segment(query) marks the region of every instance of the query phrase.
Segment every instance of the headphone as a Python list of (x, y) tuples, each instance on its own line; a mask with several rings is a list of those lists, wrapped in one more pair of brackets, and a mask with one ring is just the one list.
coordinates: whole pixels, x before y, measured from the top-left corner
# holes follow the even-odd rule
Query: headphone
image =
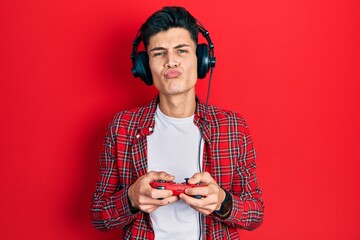
[[(196, 52), (197, 60), (197, 74), (199, 79), (203, 79), (209, 71), (210, 69), (215, 67), (216, 59), (214, 55), (214, 45), (211, 40), (209, 33), (198, 20), (197, 23), (199, 31), (204, 37), (207, 41), (208, 45), (203, 43), (201, 44), (197, 44)], [(137, 52), (139, 46), (142, 40), (142, 38), (139, 30), (133, 42), (133, 46), (131, 55), (132, 65), (132, 73), (135, 78), (139, 77), (147, 85), (152, 85), (153, 81), (151, 71), (149, 65), (149, 60), (147, 52), (143, 51)]]

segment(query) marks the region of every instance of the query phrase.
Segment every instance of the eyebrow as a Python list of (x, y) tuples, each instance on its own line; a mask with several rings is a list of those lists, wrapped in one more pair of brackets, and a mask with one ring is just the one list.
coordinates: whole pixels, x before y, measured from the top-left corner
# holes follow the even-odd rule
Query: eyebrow
[[(180, 44), (176, 46), (175, 45), (174, 49), (178, 49), (184, 47), (190, 47), (190, 45), (188, 44)], [(162, 47), (156, 47), (152, 49), (151, 48), (150, 52), (155, 51), (166, 50), (166, 48)]]

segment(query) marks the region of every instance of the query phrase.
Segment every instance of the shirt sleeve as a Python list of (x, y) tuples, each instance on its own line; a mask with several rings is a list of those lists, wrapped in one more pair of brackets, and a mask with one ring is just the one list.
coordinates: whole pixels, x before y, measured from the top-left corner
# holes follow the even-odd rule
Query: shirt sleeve
[(91, 210), (91, 216), (92, 222), (95, 228), (101, 230), (105, 230), (113, 228), (121, 228), (130, 223), (135, 218), (136, 214), (135, 215), (131, 213), (127, 195), (128, 187), (119, 183), (119, 173), (118, 168), (116, 143), (119, 125), (119, 121), (116, 116), (110, 125), (105, 136), (100, 156), (99, 157), (99, 175), (92, 201)]
[(240, 153), (237, 162), (237, 166), (233, 180), (230, 193), (233, 201), (232, 209), (228, 217), (223, 219), (216, 217), (221, 221), (230, 226), (243, 229), (252, 230), (260, 226), (263, 220), (264, 210), (264, 204), (261, 197), (262, 193), (257, 183), (256, 170), (256, 154), (248, 127), (245, 122), (241, 117), (237, 116), (238, 121), (243, 123), (238, 125), (239, 136), (241, 136), (239, 141)]

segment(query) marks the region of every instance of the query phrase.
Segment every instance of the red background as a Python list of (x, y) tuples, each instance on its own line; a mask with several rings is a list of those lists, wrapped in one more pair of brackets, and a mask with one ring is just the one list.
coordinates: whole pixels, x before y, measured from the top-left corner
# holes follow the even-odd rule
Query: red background
[[(358, 0), (322, 0), (192, 1), (128, 1), (103, 0), (23, 1), (13, 0), (0, 2), (0, 80), (0, 124), (1, 162), (0, 239), (60, 239), (118, 239), (119, 231), (102, 233), (93, 229), (89, 216), (89, 207), (97, 176), (97, 159), (107, 125), (116, 112), (146, 103), (154, 97), (155, 90), (132, 77), (130, 56), (132, 40), (141, 24), (153, 12), (163, 5), (182, 4), (208, 28), (215, 45), (217, 64), (214, 74), (210, 103), (242, 113), (248, 121), (258, 153), (258, 176), (266, 206), (264, 224), (253, 232), (241, 231), (242, 239), (254, 240), (263, 239), (302, 239), (360, 239), (360, 186), (359, 139), (360, 45), (360, 8)], [(198, 82), (198, 94), (205, 99), (207, 80)]]

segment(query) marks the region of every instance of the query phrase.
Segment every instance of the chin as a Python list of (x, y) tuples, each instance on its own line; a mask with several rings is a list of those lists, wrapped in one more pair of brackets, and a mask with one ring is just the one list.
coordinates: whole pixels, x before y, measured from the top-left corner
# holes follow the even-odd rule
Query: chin
[(175, 80), (177, 79), (172, 79), (170, 80), (169, 80), (166, 86), (165, 85), (166, 91), (171, 92), (180, 92), (184, 90), (184, 88), (181, 83), (181, 82)]

